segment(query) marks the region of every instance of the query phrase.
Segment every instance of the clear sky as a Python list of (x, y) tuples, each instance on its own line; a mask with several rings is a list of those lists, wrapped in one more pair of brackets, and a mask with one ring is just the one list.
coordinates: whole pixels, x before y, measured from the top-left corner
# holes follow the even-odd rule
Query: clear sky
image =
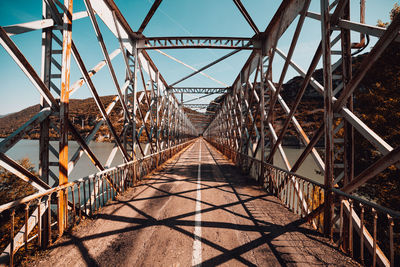
[[(147, 36), (226, 36), (251, 37), (254, 33), (236, 7), (232, 0), (164, 0), (143, 33)], [(12, 113), (39, 102), (40, 95), (27, 78), (3, 48), (0, 46), (0, 114)], [(0, 0), (0, 25), (4, 26), (37, 20), (41, 19), (42, 0)], [(88, 69), (97, 64), (103, 57), (89, 18), (84, 18), (73, 23), (72, 36)], [(307, 18), (300, 36), (293, 60), (306, 70), (320, 40), (320, 25), (317, 21)], [(194, 67), (199, 68), (230, 52), (230, 50), (206, 49), (188, 49), (184, 50), (163, 50), (168, 54)], [(249, 55), (250, 51), (242, 51), (205, 71), (209, 75), (229, 85), (233, 82)], [(41, 46), (41, 31), (36, 31), (11, 37), (37, 72), (40, 73)], [(264, 31), (279, 5), (281, 1), (271, 0), (241, 0), (244, 5), (261, 31)], [(114, 0), (133, 30), (137, 30), (154, 1), (150, 0), (138, 0), (132, 1)], [(173, 83), (193, 71), (155, 51), (148, 51), (151, 57), (168, 83)], [(366, 23), (376, 25), (378, 19), (389, 22), (389, 11), (397, 1), (391, 0), (366, 0)], [(105, 67), (92, 79), (100, 95), (116, 94), (111, 78)], [(196, 75), (176, 86), (220, 86), (220, 85), (200, 75)], [(100, 26), (110, 53), (118, 47), (118, 42), (101, 21)], [(287, 53), (296, 23), (293, 23), (278, 43), (278, 47)], [(123, 58), (119, 56), (112, 61), (122, 85), (125, 76)], [(359, 0), (353, 1), (351, 5), (352, 21), (359, 21)], [(84, 86), (71, 98), (86, 98), (91, 96), (88, 88)], [(76, 65), (72, 59), (71, 84), (81, 77)], [(274, 62), (278, 65), (273, 71), (274, 80), (278, 80), (280, 69), (283, 63), (277, 55)], [(85, 7), (82, 0), (74, 0), (74, 12), (83, 11)], [(319, 0), (312, 0), (310, 11), (319, 13)], [(291, 69), (286, 76), (286, 81), (297, 74)], [(356, 42), (359, 37), (355, 34), (352, 41)], [(371, 44), (375, 42), (377, 38), (371, 38)], [(196, 96), (189, 96), (184, 99), (189, 99)], [(207, 98), (204, 102), (209, 102), (211, 98)]]

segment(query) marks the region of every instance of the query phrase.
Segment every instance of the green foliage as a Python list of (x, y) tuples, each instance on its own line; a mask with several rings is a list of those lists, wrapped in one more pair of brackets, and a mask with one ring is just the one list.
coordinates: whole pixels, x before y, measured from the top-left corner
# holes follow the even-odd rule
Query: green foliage
[[(394, 148), (400, 146), (400, 64), (400, 44), (397, 42), (392, 42), (367, 74), (354, 94), (355, 96), (354, 107), (360, 118), (375, 132)], [(381, 205), (397, 210), (400, 205), (400, 172), (395, 166), (391, 166), (387, 170), (368, 182), (366, 185), (359, 189), (359, 193), (377, 201)], [(368, 167), (382, 156), (380, 152), (356, 132), (355, 145), (355, 173), (356, 175)], [(362, 68), (361, 63), (365, 55), (356, 58), (353, 63), (354, 70)], [(395, 15), (400, 13), (400, 6), (396, 3), (390, 14), (391, 21)]]
[[(36, 193), (38, 191), (32, 186), (5, 169), (0, 166), (0, 205)], [(10, 209), (0, 213), (0, 250), (3, 251), (5, 247), (9, 244), (10, 240), (11, 223), (10, 218)], [(15, 218), (14, 222), (15, 226), (14, 230), (16, 231), (22, 227), (24, 223), (25, 214), (24, 209), (24, 205), (21, 205), (16, 208)], [(28, 158), (24, 158), (18, 161), (22, 166), (31, 172), (35, 173), (33, 165)]]
[(395, 3), (393, 8), (390, 13), (390, 17), (391, 21), (393, 21), (396, 15), (400, 14), (400, 5), (397, 3)]
[[(390, 12), (390, 21), (393, 21), (396, 16), (396, 15), (400, 14), (400, 5), (397, 3), (395, 3), (394, 6)], [(379, 19), (377, 22), (377, 26), (386, 28), (390, 23), (388, 22), (383, 22), (383, 21)]]
[[(29, 184), (5, 169), (0, 166), (0, 205), (32, 194), (37, 192), (37, 190)], [(24, 158), (18, 161), (22, 166), (31, 172), (35, 174), (33, 165), (28, 158)]]

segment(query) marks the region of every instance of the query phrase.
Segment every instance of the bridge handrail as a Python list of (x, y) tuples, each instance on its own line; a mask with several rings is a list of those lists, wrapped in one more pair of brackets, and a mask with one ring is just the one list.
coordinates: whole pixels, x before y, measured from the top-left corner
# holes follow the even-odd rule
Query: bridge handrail
[(0, 206), (0, 213), (6, 210), (29, 202), (38, 198), (46, 196), (75, 185), (83, 182), (93, 178), (97, 176), (100, 176), (116, 170), (126, 168), (124, 167), (130, 166), (138, 162), (151, 158), (155, 156), (166, 152), (169, 150), (189, 144), (194, 140), (190, 140), (181, 144), (179, 144), (173, 147), (167, 148), (158, 152), (151, 154), (141, 158), (130, 161), (104, 170), (84, 177), (68, 183), (37, 193), (6, 203)]
[[(385, 207), (357, 196), (346, 193), (336, 188), (330, 188), (327, 190), (334, 193), (356, 201), (363, 204), (371, 207), (377, 210), (388, 214), (394, 218), (400, 219), (400, 212)], [(289, 171), (279, 167), (266, 162), (263, 162), (264, 165), (275, 169), (285, 173), (290, 176), (294, 176), (298, 178), (320, 187), (326, 190), (325, 185), (311, 179)], [(245, 154), (228, 147), (224, 147), (224, 149), (229, 150), (232, 154), (232, 152), (248, 158), (261, 164), (262, 162), (261, 160)]]
[[(331, 227), (329, 230), (331, 239), (341, 250), (347, 252), (354, 258), (353, 247), (354, 232), (358, 233), (360, 240), (359, 242), (365, 244), (365, 248), (370, 252), (370, 260), (375, 266), (375, 262), (383, 266), (394, 266), (395, 261), (394, 230), (395, 226), (400, 218), (400, 212), (385, 207), (357, 196), (346, 193), (337, 188), (330, 188), (326, 189), (324, 185), (310, 179), (262, 161), (231, 148), (207, 139), (210, 143), (247, 172), (253, 177), (255, 172), (255, 178), (262, 182), (264, 186), (269, 183), (270, 187), (269, 191), (278, 197), (287, 208), (310, 222), (315, 229), (319, 231), (324, 229), (320, 228), (323, 221), (323, 214), (324, 200), (322, 191), (327, 190), (335, 195), (337, 216), (333, 220)], [(360, 253), (363, 256), (358, 256), (357, 260), (365, 264), (364, 252)], [(265, 164), (264, 173), (261, 173), (261, 164)], [(246, 159), (252, 161), (246, 167)], [(384, 230), (377, 231), (379, 220), (379, 228)], [(364, 251), (364, 246), (361, 246), (360, 250)], [(310, 183), (312, 186), (311, 191), (309, 187)], [(381, 241), (382, 242), (378, 242), (379, 235)], [(366, 217), (370, 217), (368, 222)], [(378, 216), (379, 213), (384, 216)]]
[[(82, 219), (82, 214), (91, 215), (105, 205), (107, 201), (116, 197), (116, 195), (126, 190), (128, 186), (133, 185), (144, 176), (148, 174), (168, 159), (195, 141), (197, 139), (192, 139), (187, 141), (151, 154), (90, 175), (68, 183), (6, 203), (0, 206), (0, 214), (8, 210), (10, 211), (10, 221), (11, 225), (10, 234), (10, 243), (0, 255), (0, 265), (9, 259), (13, 257), (20, 247), (25, 246), (34, 239), (38, 237), (39, 245), (42, 238), (40, 227), (35, 235), (29, 237), (31, 232), (41, 224), (41, 221), (48, 221), (49, 229), (53, 226), (58, 224), (58, 220), (52, 221), (51, 214), (45, 219), (44, 213), (51, 204), (55, 193), (57, 198), (65, 194), (69, 202), (68, 217), (69, 219), (67, 223), (71, 226)], [(21, 225), (15, 225), (16, 219), (16, 210), (23, 205), (25, 205), (25, 219)], [(51, 243), (51, 230), (46, 238)], [(21, 231), (15, 231), (14, 227), (22, 227)], [(19, 216), (24, 217), (21, 213)]]

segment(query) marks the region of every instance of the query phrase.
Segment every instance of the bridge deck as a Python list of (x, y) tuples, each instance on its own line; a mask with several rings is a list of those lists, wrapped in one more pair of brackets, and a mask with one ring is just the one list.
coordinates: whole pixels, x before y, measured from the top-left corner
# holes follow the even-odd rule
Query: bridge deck
[(130, 190), (102, 210), (93, 221), (87, 220), (57, 242), (46, 255), (35, 262), (37, 266), (65, 265), (116, 266), (188, 266), (200, 263), (206, 266), (225, 264), (230, 266), (243, 265), (271, 266), (284, 265), (354, 265), (351, 260), (330, 246), (328, 242), (300, 220), (298, 216), (290, 212), (274, 197), (267, 194), (248, 179), (242, 177), (234, 166), (205, 141), (200, 139), (177, 158), (167, 163), (163, 170), (145, 179), (146, 183)]

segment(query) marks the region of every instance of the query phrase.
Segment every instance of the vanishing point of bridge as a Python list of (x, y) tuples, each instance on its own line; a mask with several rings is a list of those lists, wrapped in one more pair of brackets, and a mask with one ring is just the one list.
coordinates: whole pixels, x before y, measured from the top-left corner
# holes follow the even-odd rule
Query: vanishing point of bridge
[[(155, 0), (140, 26), (129, 24), (114, 0), (82, 0), (85, 9), (75, 12), (73, 0), (43, 0), (42, 19), (14, 25), (0, 25), (0, 44), (37, 91), (40, 106), (39, 111), (0, 142), (0, 166), (34, 187), (36, 193), (1, 205), (2, 240), (6, 240), (0, 259), (1, 264), (15, 265), (23, 262), (34, 265), (147, 266), (253, 265), (260, 266), (295, 265), (343, 265), (394, 266), (399, 263), (398, 212), (362, 198), (353, 193), (361, 186), (387, 169), (399, 167), (400, 147), (393, 147), (360, 119), (353, 106), (353, 94), (366, 74), (389, 46), (399, 41), (400, 16), (394, 16), (390, 25), (385, 28), (365, 24), (365, 0), (357, 1), (361, 21), (352, 21), (350, 7), (355, 5), (349, 0), (317, 1), (318, 13), (310, 9), (311, 0), (286, 0), (281, 2), (265, 30), (260, 30), (240, 0), (232, 1), (254, 33), (245, 37), (214, 37), (206, 36), (174, 37), (147, 37), (143, 33), (161, 3), (172, 4), (167, 1)], [(96, 106), (98, 115), (88, 131), (82, 131), (69, 112), (71, 95), (88, 87)], [(30, 171), (7, 153), (31, 131), (39, 132), (39, 168), (37, 173)], [(104, 57), (91, 69), (84, 61), (73, 33), (82, 29), (73, 26), (86, 18), (99, 43), (93, 45)], [(195, 68), (166, 53), (169, 49), (226, 49), (227, 54), (200, 68)], [(305, 70), (293, 60), (300, 36), (307, 35), (306, 26), (310, 22), (319, 24), (321, 40), (317, 49), (310, 56), (311, 62)], [(242, 51), (249, 51), (249, 55), (233, 82), (229, 86), (205, 73), (209, 68)], [(313, 131), (305, 130), (305, 122), (295, 117), (304, 95), (310, 86), (321, 98), (322, 114)], [(155, 51), (191, 69), (192, 73), (174, 82), (167, 82), (147, 51)], [(41, 68), (36, 70), (13, 39), (32, 31), (41, 31)], [(359, 173), (355, 173), (355, 139), (356, 133), (381, 155), (378, 160)], [(100, 130), (106, 128), (114, 145), (104, 163), (90, 146)], [(292, 99), (285, 99), (282, 86), (289, 68), (303, 77)], [(302, 153), (291, 163), (281, 143), (289, 133), (296, 136), (303, 147)], [(85, 153), (98, 172), (86, 177), (72, 177), (71, 172)], [(312, 158), (323, 177), (323, 184), (298, 174), (307, 157)], [(100, 75), (109, 77), (115, 93), (111, 101), (105, 104), (95, 79)], [(195, 75), (202, 75), (217, 83), (218, 87), (178, 86)], [(363, 58), (359, 69), (352, 68), (352, 56), (366, 48), (373, 37), (377, 41)], [(110, 34), (119, 45), (113, 52), (107, 48)], [(290, 41), (287, 51), (279, 46), (281, 39), (289, 37)], [(317, 66), (322, 66), (322, 82), (314, 77)], [(71, 71), (79, 72), (82, 78), (71, 82)], [(124, 164), (113, 164), (116, 155), (121, 156)], [(40, 249), (47, 249), (42, 257), (32, 255)], [(280, 168), (274, 162), (275, 156), (279, 156), (283, 164)], [(79, 144), (77, 151), (72, 151), (71, 140)], [(218, 97), (206, 104), (203, 100), (213, 95)], [(277, 57), (284, 63), (277, 68)], [(279, 80), (271, 72), (279, 71)], [(355, 41), (352, 32), (360, 35)], [(184, 98), (192, 93), (194, 98)], [(284, 119), (277, 121), (277, 114)], [(58, 147), (51, 140), (58, 140)]]

